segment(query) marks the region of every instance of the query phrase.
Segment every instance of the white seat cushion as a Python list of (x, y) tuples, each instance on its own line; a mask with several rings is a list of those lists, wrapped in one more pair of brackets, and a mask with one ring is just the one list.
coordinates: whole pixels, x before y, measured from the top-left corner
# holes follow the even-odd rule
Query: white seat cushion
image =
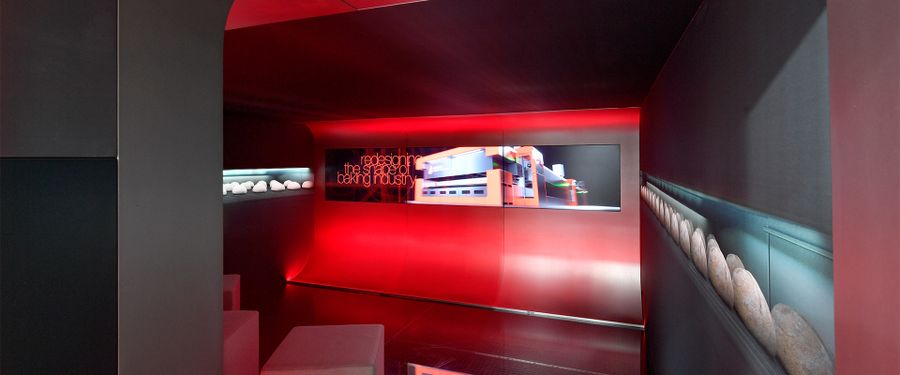
[(293, 328), (278, 347), (262, 369), (261, 375), (384, 375), (384, 329), (382, 325), (333, 325), (331, 326), (302, 326)]
[(224, 360), (223, 375), (257, 375), (259, 368), (259, 324), (258, 311), (223, 311), (223, 354)]

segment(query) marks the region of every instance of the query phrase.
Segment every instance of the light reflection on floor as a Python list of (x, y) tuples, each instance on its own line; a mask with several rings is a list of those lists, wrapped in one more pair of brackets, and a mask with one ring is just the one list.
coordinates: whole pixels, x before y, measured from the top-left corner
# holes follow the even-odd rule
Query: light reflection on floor
[(242, 309), (260, 311), (260, 359), (263, 364), (290, 329), (299, 325), (377, 323), (385, 325), (385, 360), (386, 374), (407, 375), (409, 363), (474, 375), (515, 374), (571, 375), (578, 374), (640, 374), (642, 331), (590, 325), (431, 302), (418, 301), (314, 287), (287, 284), (280, 287), (242, 285)]

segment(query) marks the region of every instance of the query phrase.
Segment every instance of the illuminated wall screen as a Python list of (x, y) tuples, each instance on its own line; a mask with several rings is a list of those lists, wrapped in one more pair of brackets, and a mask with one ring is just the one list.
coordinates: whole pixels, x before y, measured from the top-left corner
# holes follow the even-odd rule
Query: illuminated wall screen
[(517, 146), (429, 147), (325, 149), (326, 175), (325, 195), (327, 200), (366, 202), (564, 209), (620, 211), (620, 145), (521, 145)]

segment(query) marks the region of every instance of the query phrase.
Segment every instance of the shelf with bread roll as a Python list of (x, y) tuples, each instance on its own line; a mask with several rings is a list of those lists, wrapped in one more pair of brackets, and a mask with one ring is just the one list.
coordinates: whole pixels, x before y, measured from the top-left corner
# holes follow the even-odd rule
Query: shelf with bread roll
[(795, 375), (808, 374), (834, 374), (833, 356), (813, 326), (801, 313), (787, 304), (779, 303), (771, 307), (754, 275), (737, 255), (729, 252), (720, 245), (713, 233), (704, 233), (711, 227), (705, 223), (695, 224), (697, 214), (664, 193), (657, 187), (648, 182), (639, 189), (642, 199), (667, 233), (691, 266), (691, 271), (699, 275), (698, 279), (710, 284), (718, 296), (768, 354), (777, 359), (787, 374)]
[(229, 203), (268, 199), (292, 197), (306, 195), (311, 195), (314, 189), (314, 179), (310, 169), (305, 167), (297, 168), (268, 168), (223, 170), (222, 194), (224, 203)]

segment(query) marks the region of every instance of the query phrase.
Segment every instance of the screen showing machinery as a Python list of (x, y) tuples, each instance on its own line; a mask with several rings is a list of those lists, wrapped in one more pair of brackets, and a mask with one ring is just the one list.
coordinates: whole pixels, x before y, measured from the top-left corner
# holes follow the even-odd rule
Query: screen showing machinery
[(326, 149), (326, 199), (350, 201), (462, 205), (619, 211), (620, 207), (620, 145), (553, 145), (537, 146), (422, 147), (365, 149)]

